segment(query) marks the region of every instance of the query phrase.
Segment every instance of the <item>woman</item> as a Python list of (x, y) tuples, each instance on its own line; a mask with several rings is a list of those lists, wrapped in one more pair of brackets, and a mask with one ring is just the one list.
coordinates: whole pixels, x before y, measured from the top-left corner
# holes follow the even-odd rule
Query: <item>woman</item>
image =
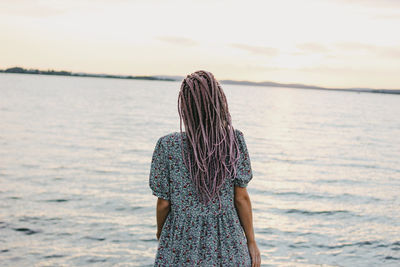
[[(155, 260), (155, 266), (261, 266), (260, 253), (255, 240), (253, 228), (251, 203), (246, 187), (253, 175), (249, 156), (243, 133), (239, 130), (233, 128), (226, 98), (221, 86), (211, 73), (201, 70), (188, 75), (182, 83), (178, 99), (178, 110), (180, 118), (180, 132), (174, 132), (158, 138), (153, 154), (149, 179), (149, 184), (154, 195), (158, 197), (156, 211), (158, 248)], [(182, 133), (182, 120), (186, 131)]]

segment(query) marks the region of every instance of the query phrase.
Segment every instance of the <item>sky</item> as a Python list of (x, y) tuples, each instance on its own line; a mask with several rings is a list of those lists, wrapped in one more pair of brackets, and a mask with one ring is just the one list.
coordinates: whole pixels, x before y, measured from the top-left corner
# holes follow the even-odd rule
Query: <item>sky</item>
[(266, 81), (285, 83), (298, 83), (335, 88), (365, 87), (380, 89), (400, 89), (400, 0), (295, 0), (263, 1), (207, 0), (196, 1), (154, 0), (41, 0), (1, 0), (0, 5), (0, 69), (17, 66), (28, 68), (63, 70), (77, 72), (131, 75), (175, 75), (184, 76), (200, 69), (211, 71), (218, 80), (227, 79), (259, 82)]

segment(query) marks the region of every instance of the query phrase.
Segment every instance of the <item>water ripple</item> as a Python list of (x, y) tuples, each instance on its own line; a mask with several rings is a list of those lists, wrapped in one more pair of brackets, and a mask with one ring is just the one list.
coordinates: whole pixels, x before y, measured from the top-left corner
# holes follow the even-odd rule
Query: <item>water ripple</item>
[[(6, 127), (2, 127), (0, 137), (1, 178), (0, 201), (1, 218), (0, 231), (2, 266), (152, 266), (157, 248), (155, 208), (156, 201), (147, 184), (152, 152), (157, 138), (169, 132), (179, 131), (176, 109), (176, 94), (179, 90), (179, 83), (168, 82), (10, 74), (0, 73), (1, 120)], [(255, 233), (264, 266), (398, 266), (400, 243), (398, 234), (400, 230), (400, 182), (398, 178), (400, 162), (400, 108), (398, 95), (358, 94), (268, 87), (235, 86), (226, 84), (226, 93), (237, 129), (243, 129), (252, 163), (254, 176), (248, 187), (253, 203)]]
[(21, 227), (19, 228), (13, 228), (15, 231), (22, 232), (27, 235), (31, 235), (43, 232), (40, 230), (35, 230), (28, 228)]

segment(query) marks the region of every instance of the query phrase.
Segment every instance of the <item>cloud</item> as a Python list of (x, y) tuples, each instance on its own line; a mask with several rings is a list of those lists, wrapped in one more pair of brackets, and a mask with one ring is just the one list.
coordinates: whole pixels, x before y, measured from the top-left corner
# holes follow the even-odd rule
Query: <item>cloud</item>
[(198, 42), (194, 40), (187, 38), (183, 37), (171, 36), (158, 36), (157, 39), (164, 42), (176, 45), (187, 46), (194, 46), (198, 44)]
[(232, 47), (247, 51), (252, 53), (255, 54), (267, 56), (275, 56), (279, 54), (279, 50), (277, 48), (260, 46), (247, 45), (245, 44), (234, 43), (229, 45), (232, 46)]
[(393, 58), (400, 58), (400, 46), (380, 46), (369, 44), (354, 42), (344, 42), (340, 43), (337, 43), (335, 46), (339, 49), (346, 51), (354, 52), (358, 52), (363, 51), (369, 53), (373, 53), (379, 56), (381, 56)]
[(376, 19), (391, 20), (400, 20), (400, 13), (394, 13), (392, 14), (384, 14), (376, 15), (371, 17), (372, 19)]
[(56, 16), (67, 12), (71, 10), (71, 8), (66, 7), (61, 4), (59, 5), (50, 5), (39, 2), (24, 0), (18, 1), (6, 1), (0, 3), (0, 14), (19, 16), (32, 17), (45, 17)]
[(93, 1), (89, 0), (73, 0), (65, 1), (33, 0), (2, 0), (0, 3), (0, 14), (10, 15), (14, 16), (33, 17), (51, 17), (65, 14), (66, 13), (72, 13), (78, 11), (92, 12), (95, 10), (101, 10), (111, 6), (121, 5), (129, 3), (129, 0), (115, 0), (111, 3), (107, 0), (97, 0), (95, 5), (93, 5)]
[(323, 45), (322, 44), (309, 42), (310, 43), (303, 43), (296, 45), (296, 47), (304, 52), (309, 53), (324, 53), (329, 52), (329, 49)]
[(293, 69), (296, 71), (307, 72), (313, 72), (318, 73), (316, 72), (325, 73), (331, 73), (336, 74), (341, 73), (352, 72), (356, 72), (358, 73), (362, 71), (365, 71), (365, 69), (356, 68), (352, 67), (335, 67), (323, 65), (319, 65), (317, 66), (309, 67), (305, 67)]
[(371, 50), (375, 49), (376, 46), (368, 44), (355, 42), (343, 42), (339, 43), (336, 43), (335, 46), (340, 49), (343, 50), (353, 51), (358, 50), (356, 51), (363, 50)]
[(337, 2), (347, 4), (355, 4), (364, 6), (368, 7), (383, 8), (400, 8), (400, 1), (396, 0), (332, 0), (330, 1)]

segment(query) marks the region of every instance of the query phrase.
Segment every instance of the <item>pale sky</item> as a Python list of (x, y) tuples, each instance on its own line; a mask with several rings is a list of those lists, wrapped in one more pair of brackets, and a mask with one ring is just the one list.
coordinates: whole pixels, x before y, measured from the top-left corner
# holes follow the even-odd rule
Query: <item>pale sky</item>
[(299, 83), (329, 87), (363, 87), (387, 89), (400, 89), (400, 0), (291, 0), (260, 1), (206, 0), (197, 1), (145, 0), (132, 1), (124, 0), (1, 0), (0, 5), (0, 69), (16, 66), (31, 68), (63, 70), (78, 72), (141, 75), (177, 75), (184, 76), (200, 69), (211, 71), (217, 79), (226, 79), (256, 81), (269, 81), (285, 83)]

